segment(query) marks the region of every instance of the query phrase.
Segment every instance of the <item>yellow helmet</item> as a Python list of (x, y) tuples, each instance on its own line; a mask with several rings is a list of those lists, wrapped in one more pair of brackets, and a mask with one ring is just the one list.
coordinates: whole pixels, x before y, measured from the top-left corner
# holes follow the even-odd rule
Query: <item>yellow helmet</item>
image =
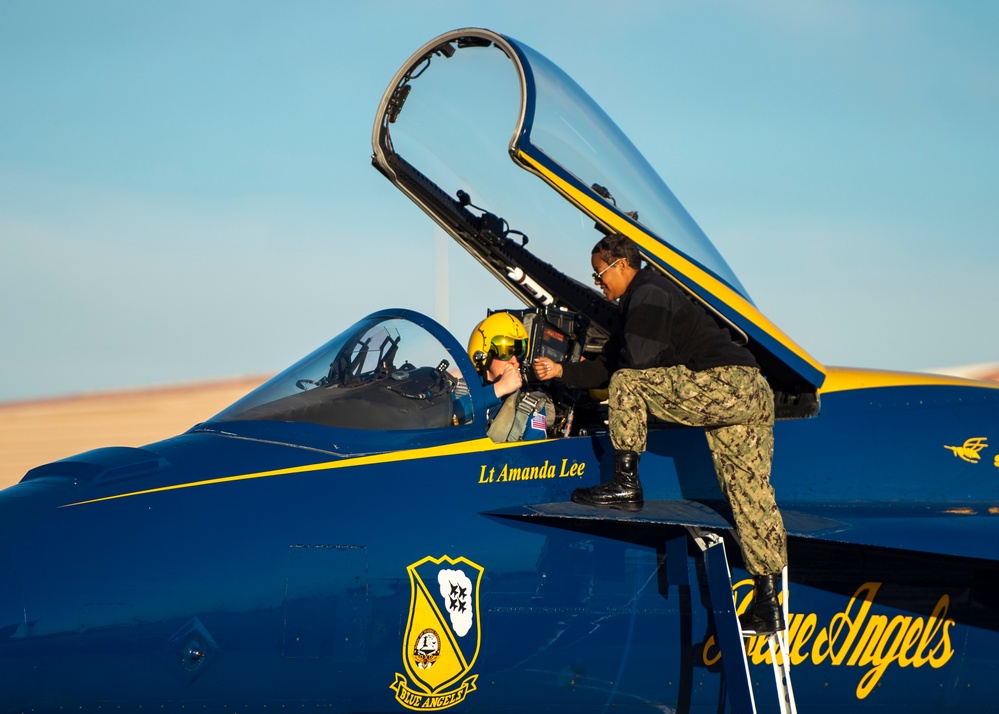
[(529, 342), (527, 330), (518, 318), (508, 312), (497, 312), (488, 316), (475, 327), (469, 339), (468, 354), (479, 374), (484, 373), (493, 357), (505, 361), (515, 356), (522, 361), (529, 351)]

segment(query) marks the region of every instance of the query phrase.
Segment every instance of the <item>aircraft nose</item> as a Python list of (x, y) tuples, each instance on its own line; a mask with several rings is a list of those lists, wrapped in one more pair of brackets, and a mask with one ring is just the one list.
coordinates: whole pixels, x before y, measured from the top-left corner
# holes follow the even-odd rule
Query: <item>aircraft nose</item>
[(24, 684), (25, 654), (25, 612), (20, 587), (13, 566), (1, 544), (0, 547), (0, 695), (7, 704), (19, 699), (18, 693), (22, 691)]

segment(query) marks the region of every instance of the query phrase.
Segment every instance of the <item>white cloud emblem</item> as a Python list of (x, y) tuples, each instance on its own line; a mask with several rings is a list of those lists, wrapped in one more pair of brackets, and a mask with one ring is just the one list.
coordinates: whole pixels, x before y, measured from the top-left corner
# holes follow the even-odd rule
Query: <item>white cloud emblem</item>
[(452, 627), (458, 636), (465, 636), (472, 626), (472, 583), (462, 570), (453, 570), (446, 569), (439, 571), (438, 578), (441, 594), (450, 617)]

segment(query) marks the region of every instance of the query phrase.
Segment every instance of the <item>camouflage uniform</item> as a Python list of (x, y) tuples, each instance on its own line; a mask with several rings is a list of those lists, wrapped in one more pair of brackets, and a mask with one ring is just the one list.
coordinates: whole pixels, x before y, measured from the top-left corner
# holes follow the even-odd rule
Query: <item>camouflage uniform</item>
[(770, 387), (757, 368), (742, 366), (724, 366), (695, 371), (681, 365), (643, 369), (619, 369), (612, 374), (609, 387), (609, 421), (611, 440), (615, 449), (642, 452), (646, 449), (648, 413), (667, 421), (695, 427), (704, 427), (719, 484), (732, 509), (746, 567), (752, 576), (762, 576), (780, 572), (787, 562), (785, 529), (769, 480), (773, 451), (774, 398)]

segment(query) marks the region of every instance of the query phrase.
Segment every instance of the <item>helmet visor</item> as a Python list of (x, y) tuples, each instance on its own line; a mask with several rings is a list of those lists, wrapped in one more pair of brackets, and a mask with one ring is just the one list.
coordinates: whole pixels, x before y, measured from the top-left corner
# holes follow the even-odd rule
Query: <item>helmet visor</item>
[(507, 336), (497, 335), (491, 339), (489, 352), (491, 356), (502, 361), (509, 361), (512, 357), (522, 358), (526, 351), (527, 340), (523, 339), (515, 339)]

